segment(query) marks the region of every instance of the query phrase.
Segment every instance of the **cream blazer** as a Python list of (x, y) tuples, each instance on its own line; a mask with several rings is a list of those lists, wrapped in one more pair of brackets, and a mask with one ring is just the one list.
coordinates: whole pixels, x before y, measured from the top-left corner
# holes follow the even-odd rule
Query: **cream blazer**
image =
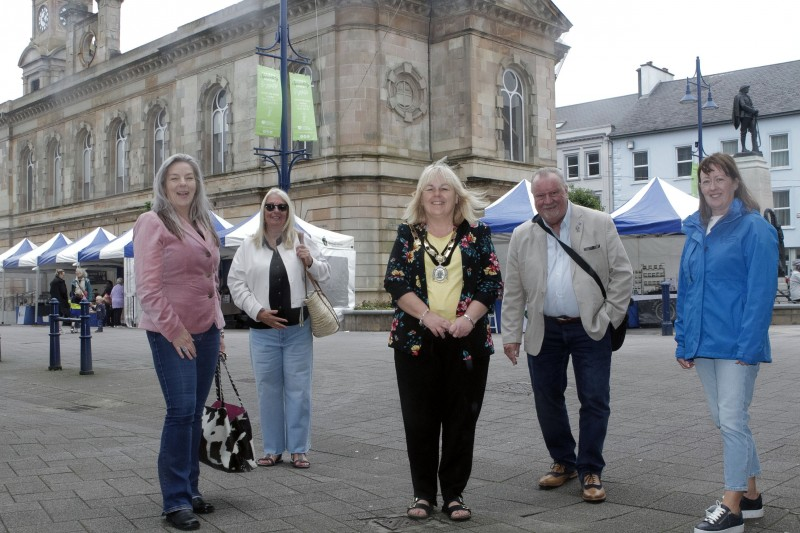
[[(626, 316), (632, 289), (633, 277), (631, 265), (612, 219), (608, 214), (571, 204), (570, 237), (573, 249), (592, 266), (605, 286), (608, 297), (604, 300), (600, 289), (592, 277), (571, 260), (572, 281), (578, 303), (581, 322), (588, 335), (595, 340), (601, 340), (610, 324), (619, 325)], [(501, 317), (503, 344), (521, 343), (524, 334), (524, 350), (533, 356), (540, 352), (544, 334), (543, 308), (547, 286), (547, 234), (535, 223), (528, 221), (515, 228), (510, 241), (507, 260), (503, 274), (505, 286)], [(523, 317), (527, 308), (527, 329), (523, 333)]]

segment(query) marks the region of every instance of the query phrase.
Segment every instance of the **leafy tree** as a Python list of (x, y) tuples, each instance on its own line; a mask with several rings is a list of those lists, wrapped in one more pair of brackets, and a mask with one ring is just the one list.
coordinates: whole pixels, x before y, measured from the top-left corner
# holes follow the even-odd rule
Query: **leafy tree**
[(577, 188), (571, 185), (568, 193), (569, 199), (572, 203), (600, 211), (604, 210), (600, 200), (597, 198), (592, 190), (585, 188)]

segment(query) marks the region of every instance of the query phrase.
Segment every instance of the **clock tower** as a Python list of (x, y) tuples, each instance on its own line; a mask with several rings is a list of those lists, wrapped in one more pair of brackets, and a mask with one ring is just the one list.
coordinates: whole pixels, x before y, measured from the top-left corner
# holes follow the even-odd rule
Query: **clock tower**
[(32, 10), (32, 30), (30, 43), (23, 52), (18, 63), (23, 71), (23, 94), (29, 94), (50, 85), (64, 76), (67, 60), (67, 42), (69, 34), (69, 25), (75, 18), (82, 19), (81, 14), (91, 14), (93, 0), (31, 0)]

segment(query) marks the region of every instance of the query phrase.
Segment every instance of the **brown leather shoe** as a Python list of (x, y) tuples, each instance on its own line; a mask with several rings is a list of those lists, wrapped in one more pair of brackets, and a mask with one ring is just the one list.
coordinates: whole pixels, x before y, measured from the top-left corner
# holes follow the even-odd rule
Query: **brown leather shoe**
[(606, 497), (606, 493), (604, 489), (599, 475), (597, 474), (588, 473), (583, 476), (582, 485), (582, 496), (584, 501), (592, 503), (599, 503), (605, 501)]
[(568, 472), (566, 466), (559, 463), (553, 463), (551, 466), (551, 472), (540, 478), (538, 482), (540, 489), (550, 489), (559, 487), (566, 483), (569, 480), (577, 477), (577, 472), (574, 470)]

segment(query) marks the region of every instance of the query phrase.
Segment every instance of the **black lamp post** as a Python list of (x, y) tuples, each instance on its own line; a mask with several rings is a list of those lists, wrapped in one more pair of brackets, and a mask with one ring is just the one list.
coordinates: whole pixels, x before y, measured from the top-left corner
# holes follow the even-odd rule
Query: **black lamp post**
[[(718, 109), (719, 106), (713, 101), (711, 87), (703, 78), (701, 72), (699, 55), (696, 59), (696, 68), (694, 82), (687, 78), (686, 83), (685, 95), (680, 101), (681, 104), (690, 103), (697, 103), (697, 123), (698, 135), (697, 148), (698, 162), (702, 161), (704, 155), (702, 133), (702, 109)], [(708, 92), (707, 101), (703, 104), (701, 90), (706, 88)], [(696, 86), (696, 96), (692, 93), (691, 88), (692, 84)]]

